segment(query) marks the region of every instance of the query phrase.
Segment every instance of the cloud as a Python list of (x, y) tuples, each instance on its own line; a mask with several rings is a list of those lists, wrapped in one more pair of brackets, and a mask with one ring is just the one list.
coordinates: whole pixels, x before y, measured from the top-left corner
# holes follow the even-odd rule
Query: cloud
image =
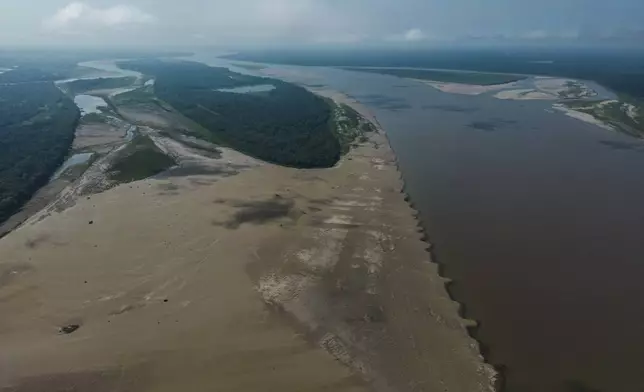
[(418, 42), (427, 40), (429, 38), (421, 29), (417, 28), (413, 28), (408, 30), (401, 34), (396, 34), (389, 36), (384, 40), (394, 42)]
[[(308, 42), (339, 43), (359, 41), (362, 34), (359, 21), (352, 17), (353, 13), (343, 11), (343, 5), (336, 5), (327, 0), (237, 0), (233, 1), (211, 0), (204, 3), (199, 14), (195, 15), (194, 10), (190, 8), (181, 11), (172, 18), (164, 19), (164, 29), (174, 25), (179, 32), (188, 19), (193, 26), (198, 26), (200, 33), (212, 39), (222, 42)], [(161, 12), (168, 12), (168, 8), (164, 8)]]
[(428, 37), (424, 34), (422, 30), (415, 28), (416, 29), (411, 29), (407, 31), (404, 35), (404, 41), (415, 42), (424, 40)]
[(73, 2), (60, 9), (52, 16), (43, 20), (43, 26), (49, 30), (72, 30), (80, 28), (113, 28), (128, 25), (147, 24), (155, 21), (155, 17), (133, 6), (127, 5), (115, 5), (110, 7), (102, 8), (94, 7), (85, 3), (79, 2)]

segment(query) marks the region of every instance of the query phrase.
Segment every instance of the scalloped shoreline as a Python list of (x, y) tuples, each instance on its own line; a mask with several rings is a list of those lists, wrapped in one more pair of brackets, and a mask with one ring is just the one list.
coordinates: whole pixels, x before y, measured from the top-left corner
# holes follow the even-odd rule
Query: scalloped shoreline
[(488, 366), (492, 368), (494, 373), (489, 373), (489, 380), (493, 391), (503, 391), (504, 387), (504, 368), (500, 366), (496, 366), (488, 362), (487, 357), (489, 350), (486, 345), (477, 338), (476, 334), (480, 324), (478, 320), (468, 318), (465, 304), (456, 300), (450, 288), (451, 284), (453, 283), (452, 279), (446, 276), (443, 271), (444, 264), (438, 260), (432, 251), (433, 245), (420, 217), (420, 213), (416, 207), (411, 196), (407, 191), (403, 173), (400, 167), (397, 155), (390, 141), (387, 133), (382, 126), (375, 115), (373, 114), (357, 100), (352, 99), (341, 93), (327, 90), (323, 88), (312, 88), (305, 85), (301, 85), (316, 94), (332, 99), (338, 103), (343, 103), (350, 106), (355, 110), (365, 119), (373, 124), (384, 136), (394, 158), (394, 164), (401, 184), (400, 193), (411, 210), (416, 224), (416, 230), (421, 236), (419, 240), (426, 244), (425, 249), (427, 256), (427, 262), (432, 263), (438, 266), (438, 275), (443, 279), (445, 291), (451, 300), (458, 306), (457, 311), (470, 338), (475, 342), (482, 361)]

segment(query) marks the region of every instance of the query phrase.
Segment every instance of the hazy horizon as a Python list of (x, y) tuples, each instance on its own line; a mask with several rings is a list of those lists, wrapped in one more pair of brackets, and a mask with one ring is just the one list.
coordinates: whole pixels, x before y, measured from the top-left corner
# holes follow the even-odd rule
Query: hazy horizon
[(644, 24), (640, 16), (644, 14), (644, 2), (637, 0), (616, 0), (611, 3), (598, 0), (544, 0), (539, 2), (504, 0), (472, 1), (460, 0), (400, 0), (395, 2), (384, 0), (271, 0), (206, 1), (202, 0), (124, 0), (120, 1), (90, 0), (81, 2), (61, 0), (4, 0), (0, 8), (0, 47), (105, 47), (115, 48), (138, 47), (298, 47), (311, 45), (326, 46), (405, 47), (438, 47), (448, 45), (547, 45), (553, 43), (572, 45), (609, 45), (644, 46)]

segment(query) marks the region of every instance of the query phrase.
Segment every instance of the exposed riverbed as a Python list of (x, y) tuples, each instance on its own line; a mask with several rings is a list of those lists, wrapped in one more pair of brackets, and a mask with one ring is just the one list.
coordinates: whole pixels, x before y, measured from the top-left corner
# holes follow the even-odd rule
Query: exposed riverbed
[[(644, 338), (640, 332), (644, 317), (643, 263), (644, 245), (640, 235), (644, 230), (644, 143), (640, 140), (572, 118), (552, 109), (553, 101), (496, 99), (493, 92), (477, 95), (448, 94), (419, 82), (392, 77), (324, 68), (278, 66), (261, 72), (317, 88), (329, 88), (344, 92), (369, 107), (386, 130), (404, 176), (407, 190), (428, 234), (436, 258), (443, 266), (443, 273), (455, 281), (449, 288), (454, 298), (465, 304), (466, 316), (482, 321), (474, 335), (486, 345), (489, 362), (506, 368), (507, 391), (640, 391), (644, 386)], [(611, 92), (589, 82), (599, 96), (610, 100)]]

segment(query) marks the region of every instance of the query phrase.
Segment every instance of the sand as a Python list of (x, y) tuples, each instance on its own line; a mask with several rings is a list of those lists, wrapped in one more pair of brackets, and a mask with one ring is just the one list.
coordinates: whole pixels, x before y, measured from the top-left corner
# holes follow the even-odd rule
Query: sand
[[(534, 77), (534, 88), (522, 89), (514, 89), (501, 91), (493, 96), (498, 99), (511, 100), (558, 100), (563, 97), (568, 98), (589, 98), (598, 94), (585, 84), (579, 81), (568, 79), (544, 77)], [(576, 92), (570, 88), (569, 83), (574, 83), (579, 86), (579, 91)]]
[(639, 108), (633, 105), (628, 103), (623, 103), (623, 108), (625, 112), (633, 121), (638, 122), (639, 120)]
[(569, 108), (562, 104), (556, 104), (552, 106), (554, 109), (562, 112), (566, 115), (573, 118), (595, 125), (608, 130), (614, 130), (614, 128), (590, 114), (574, 110)]
[[(477, 344), (465, 330), (474, 324), (458, 317), (458, 304), (452, 301), (419, 233), (414, 211), (406, 203), (395, 159), (383, 132), (374, 134), (333, 169), (297, 170), (264, 163), (223, 148), (219, 158), (194, 156), (196, 151), (144, 128), (159, 146), (178, 157), (181, 165), (155, 178), (119, 186), (88, 198), (77, 196), (66, 208), (36, 215), (0, 242), (0, 391), (202, 391), (491, 391), (496, 372), (481, 358)], [(59, 331), (65, 326), (79, 327), (68, 335)]]
[(418, 79), (414, 79), (417, 81), (437, 89), (443, 92), (464, 95), (478, 95), (489, 92), (510, 88), (516, 86), (516, 82), (494, 85), (475, 85), (456, 83), (451, 83), (437, 82)]
[(550, 94), (541, 91), (530, 89), (516, 89), (514, 90), (507, 90), (501, 91), (493, 96), (498, 99), (509, 100), (554, 100), (558, 98)]
[(75, 150), (91, 148), (94, 151), (101, 150), (101, 147), (110, 148), (122, 144), (126, 133), (125, 129), (104, 123), (91, 123), (89, 124), (82, 124), (77, 128), (74, 141), (72, 147)]

